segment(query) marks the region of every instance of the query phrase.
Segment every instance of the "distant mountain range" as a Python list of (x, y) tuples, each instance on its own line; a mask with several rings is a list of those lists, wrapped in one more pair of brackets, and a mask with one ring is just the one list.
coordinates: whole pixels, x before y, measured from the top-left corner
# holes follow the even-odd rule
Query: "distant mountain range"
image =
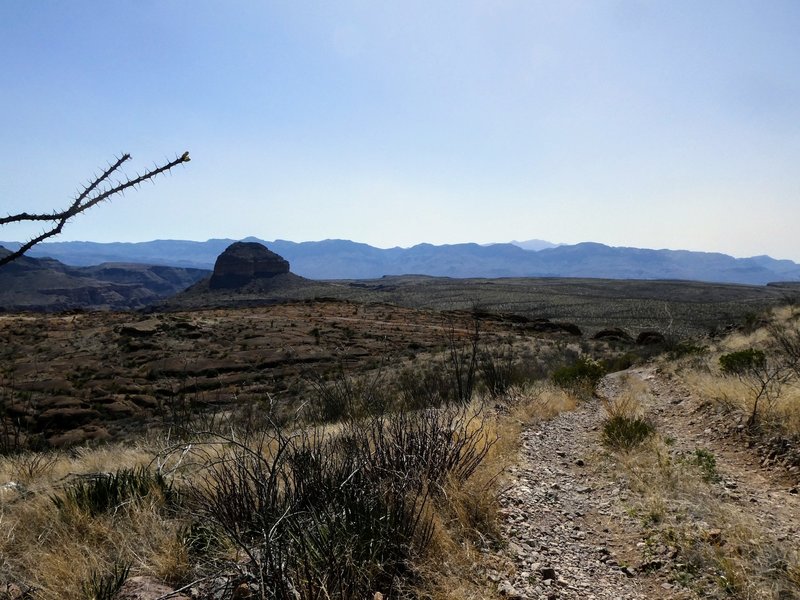
[[(672, 279), (761, 285), (779, 281), (800, 281), (800, 265), (789, 260), (778, 260), (765, 256), (738, 258), (719, 253), (613, 247), (591, 242), (557, 246), (540, 240), (482, 245), (469, 243), (449, 245), (420, 244), (409, 248), (382, 249), (346, 240), (330, 240), (297, 243), (283, 240), (265, 241), (253, 237), (244, 240), (261, 242), (290, 262), (292, 272), (311, 279), (370, 279), (387, 275), (416, 274), (453, 277), (583, 277), (621, 279)], [(211, 269), (218, 255), (235, 240), (213, 239), (205, 242), (170, 240), (130, 243), (61, 242), (38, 244), (29, 256), (50, 257), (70, 265), (85, 266), (109, 262), (135, 263), (206, 269)], [(19, 243), (0, 242), (5, 248), (16, 249)]]

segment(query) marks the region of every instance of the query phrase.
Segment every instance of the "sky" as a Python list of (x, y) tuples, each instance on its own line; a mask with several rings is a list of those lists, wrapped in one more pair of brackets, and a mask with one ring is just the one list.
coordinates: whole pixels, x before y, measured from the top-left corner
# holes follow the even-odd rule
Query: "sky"
[[(65, 209), (82, 185), (123, 152), (131, 153), (129, 176), (188, 150), (193, 160), (170, 174), (73, 219), (56, 240), (129, 241), (255, 237), (299, 241), (342, 238), (382, 247), (539, 239), (560, 243), (594, 241), (611, 245), (724, 252), (739, 257), (765, 254), (800, 261), (800, 2), (793, 0), (576, 0), (344, 1), (70, 0), (2, 0), (0, 12), (0, 214)], [(0, 227), (0, 239), (20, 241), (42, 230)]]

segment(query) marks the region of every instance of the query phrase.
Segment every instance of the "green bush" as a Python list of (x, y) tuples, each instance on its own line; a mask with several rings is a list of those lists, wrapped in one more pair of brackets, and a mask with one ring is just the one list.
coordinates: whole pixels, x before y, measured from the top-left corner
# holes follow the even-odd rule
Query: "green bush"
[(724, 374), (731, 375), (742, 375), (757, 369), (763, 369), (766, 364), (766, 357), (763, 351), (751, 348), (722, 355), (719, 359), (721, 369)]
[(628, 450), (637, 446), (646, 440), (654, 431), (653, 426), (645, 419), (638, 417), (631, 417), (623, 415), (613, 415), (604, 421), (603, 426), (603, 443), (607, 446), (615, 449)]
[(681, 341), (679, 342), (668, 342), (667, 347), (668, 357), (672, 360), (676, 360), (688, 356), (699, 356), (705, 354), (708, 350), (707, 346), (700, 345), (687, 341)]
[(601, 364), (590, 359), (584, 357), (579, 359), (571, 365), (562, 367), (555, 370), (551, 377), (553, 383), (563, 388), (572, 388), (576, 387), (589, 386), (593, 389), (599, 381), (606, 373), (605, 367)]
[(696, 466), (700, 469), (704, 481), (711, 483), (719, 481), (720, 477), (716, 467), (716, 460), (714, 454), (710, 451), (700, 448), (696, 448), (694, 455), (690, 458), (690, 463)]
[(602, 362), (602, 367), (605, 373), (611, 373), (625, 370), (633, 366), (639, 358), (637, 355), (631, 352), (626, 353), (615, 357), (604, 359)]

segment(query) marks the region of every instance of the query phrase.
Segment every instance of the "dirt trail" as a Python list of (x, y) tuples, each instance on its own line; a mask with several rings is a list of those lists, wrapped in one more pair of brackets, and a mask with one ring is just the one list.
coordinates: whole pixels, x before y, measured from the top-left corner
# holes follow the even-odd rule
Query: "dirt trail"
[[(695, 592), (668, 581), (668, 570), (648, 570), (643, 555), (645, 534), (641, 519), (631, 515), (630, 506), (635, 499), (621, 470), (599, 441), (604, 413), (601, 400), (595, 398), (551, 420), (535, 424), (522, 433), (522, 451), (517, 465), (511, 469), (501, 501), (504, 531), (508, 542), (505, 553), (512, 566), (504, 573), (490, 573), (501, 594), (511, 598), (565, 598), (610, 599), (697, 598)], [(760, 470), (757, 455), (721, 436), (709, 425), (699, 401), (691, 397), (677, 380), (669, 380), (653, 367), (642, 367), (606, 377), (597, 389), (602, 397), (612, 399), (634, 383), (648, 392), (641, 395), (648, 415), (655, 421), (658, 432), (675, 440), (675, 446), (692, 452), (700, 446), (714, 452), (729, 504), (756, 516), (766, 535), (780, 543), (797, 544), (800, 519), (800, 497), (789, 492), (791, 485), (777, 473)]]

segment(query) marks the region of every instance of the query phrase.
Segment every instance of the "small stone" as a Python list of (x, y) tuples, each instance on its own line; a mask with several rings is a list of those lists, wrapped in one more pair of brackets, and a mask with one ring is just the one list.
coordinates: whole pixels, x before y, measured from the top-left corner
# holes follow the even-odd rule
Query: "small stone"
[(520, 557), (525, 555), (525, 551), (520, 545), (513, 541), (508, 541), (508, 550), (514, 555)]
[(241, 583), (235, 588), (231, 597), (231, 600), (245, 600), (249, 599), (253, 597), (252, 591), (250, 589), (249, 585), (245, 583)]
[(30, 588), (23, 589), (22, 587), (16, 584), (12, 583), (7, 585), (5, 591), (0, 593), (0, 598), (11, 600), (22, 600), (28, 596), (29, 598), (28, 593), (32, 591)]
[(522, 597), (509, 581), (503, 581), (498, 587), (498, 591), (501, 595), (513, 600), (521, 600)]
[(544, 581), (557, 580), (557, 575), (555, 569), (551, 567), (545, 567), (540, 569), (540, 575)]
[(722, 540), (722, 530), (715, 528), (707, 531), (706, 534), (708, 541), (714, 544), (719, 544)]
[(160, 597), (169, 597), (175, 600), (190, 600), (187, 596), (176, 592), (171, 588), (163, 584), (154, 578), (146, 576), (135, 576), (127, 579), (114, 597), (117, 600), (151, 600)]

